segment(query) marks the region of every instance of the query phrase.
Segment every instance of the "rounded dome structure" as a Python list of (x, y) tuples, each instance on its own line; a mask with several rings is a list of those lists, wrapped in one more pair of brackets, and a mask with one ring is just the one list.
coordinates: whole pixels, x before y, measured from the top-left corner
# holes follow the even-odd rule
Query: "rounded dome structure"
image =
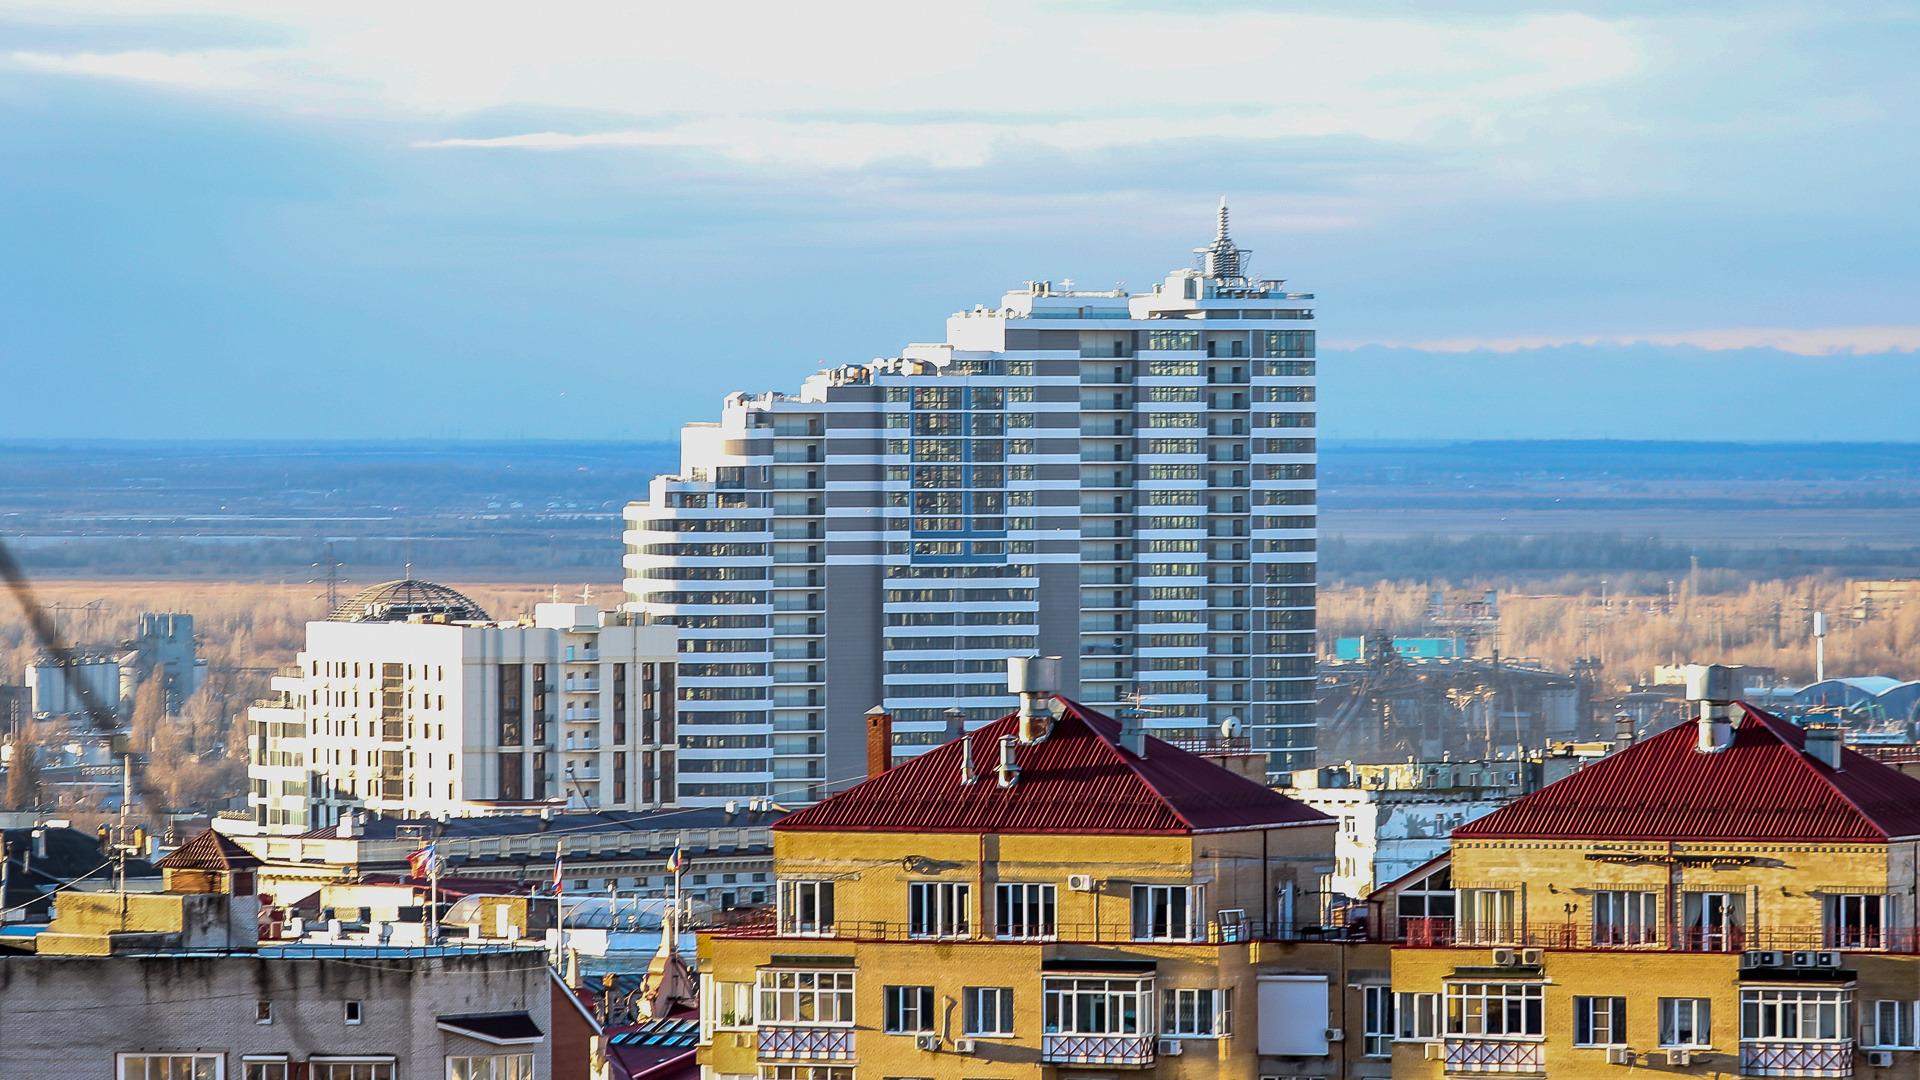
[(490, 616), (474, 601), (455, 590), (437, 583), (416, 579), (404, 579), (380, 583), (369, 587), (340, 603), (327, 617), (328, 622), (401, 622), (415, 616), (438, 616), (450, 621), (490, 621)]

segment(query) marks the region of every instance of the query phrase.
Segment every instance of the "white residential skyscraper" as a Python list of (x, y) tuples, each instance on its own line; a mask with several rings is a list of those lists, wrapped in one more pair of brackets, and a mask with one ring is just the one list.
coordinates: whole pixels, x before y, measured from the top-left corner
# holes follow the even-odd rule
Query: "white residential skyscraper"
[(1224, 202), (1215, 240), (1149, 292), (1083, 292), (1038, 282), (950, 318), (944, 343), (910, 345), (898, 357), (818, 372), (795, 394), (729, 395), (720, 420), (684, 428), (681, 472), (653, 480), (647, 499), (627, 507), (627, 608), (679, 626), (679, 795), (685, 804), (759, 795), (804, 802), (864, 775), (864, 714), (878, 703), (892, 713), (899, 754), (943, 741), (957, 708), (970, 726), (1008, 712), (1006, 656), (1061, 654), (1063, 691), (1103, 710), (1134, 704), (1162, 737), (1209, 734), (1233, 717), (1277, 773), (1314, 763), (1315, 416), (1313, 297), (1247, 275), (1247, 253), (1231, 242)]

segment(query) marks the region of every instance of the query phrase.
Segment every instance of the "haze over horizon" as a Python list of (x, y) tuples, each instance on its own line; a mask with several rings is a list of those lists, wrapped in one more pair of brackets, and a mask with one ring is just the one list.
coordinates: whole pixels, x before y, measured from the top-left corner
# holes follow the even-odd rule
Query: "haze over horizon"
[(1361, 3), (1327, 15), (1244, 6), (998, 4), (753, 10), (757, 33), (734, 33), (739, 13), (594, 4), (475, 17), (466, 7), (200, 1), (0, 3), (0, 236), (0, 370), (19, 402), (0, 429), (5, 437), (501, 436), (670, 438), (682, 422), (711, 419), (728, 390), (792, 390), (808, 372), (940, 338), (946, 316), (1034, 278), (1144, 289), (1210, 236), (1214, 201), (1225, 192), (1256, 272), (1319, 294), (1325, 438), (1508, 437), (1907, 439), (1920, 386), (1913, 167), (1920, 136), (1892, 103), (1914, 99), (1920, 14), (1896, 7), (1770, 3), (1702, 7)]

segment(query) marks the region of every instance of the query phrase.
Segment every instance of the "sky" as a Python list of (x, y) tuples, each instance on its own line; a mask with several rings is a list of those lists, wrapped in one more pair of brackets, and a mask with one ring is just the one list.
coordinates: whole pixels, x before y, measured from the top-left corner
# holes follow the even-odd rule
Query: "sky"
[(1920, 9), (1910, 4), (1190, 3), (459, 4), (289, 0), (0, 1), (0, 387), (0, 437), (670, 437), (683, 421), (711, 419), (730, 390), (791, 389), (818, 366), (864, 360), (943, 335), (945, 317), (1035, 278), (1146, 288), (1207, 240), (1222, 194), (1256, 272), (1319, 296), (1323, 435), (1344, 437), (1913, 438), (1920, 341), (1920, 123)]

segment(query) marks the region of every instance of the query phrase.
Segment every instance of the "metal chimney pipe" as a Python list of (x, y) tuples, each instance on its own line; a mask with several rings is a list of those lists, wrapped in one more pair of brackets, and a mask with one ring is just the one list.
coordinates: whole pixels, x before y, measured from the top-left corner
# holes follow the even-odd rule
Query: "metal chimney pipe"
[(960, 740), (960, 781), (963, 786), (970, 786), (977, 782), (978, 776), (973, 757), (973, 739), (969, 736), (963, 735)]
[(1806, 755), (1835, 771), (1842, 771), (1843, 730), (1840, 726), (1831, 724), (1813, 724), (1806, 727), (1803, 750)]
[(1000, 738), (1000, 758), (998, 768), (998, 786), (1004, 789), (1013, 787), (1017, 782), (1020, 770), (1017, 760), (1017, 750), (1018, 742), (1014, 735), (1005, 735)]
[(1057, 656), (1008, 657), (1008, 690), (1019, 696), (1019, 742), (1032, 744), (1045, 738), (1053, 720), (1047, 706), (1057, 688), (1061, 658)]
[(1733, 736), (1731, 709), (1735, 694), (1732, 668), (1723, 665), (1688, 665), (1685, 670), (1687, 700), (1698, 703), (1696, 750), (1703, 753), (1717, 753), (1732, 746)]

